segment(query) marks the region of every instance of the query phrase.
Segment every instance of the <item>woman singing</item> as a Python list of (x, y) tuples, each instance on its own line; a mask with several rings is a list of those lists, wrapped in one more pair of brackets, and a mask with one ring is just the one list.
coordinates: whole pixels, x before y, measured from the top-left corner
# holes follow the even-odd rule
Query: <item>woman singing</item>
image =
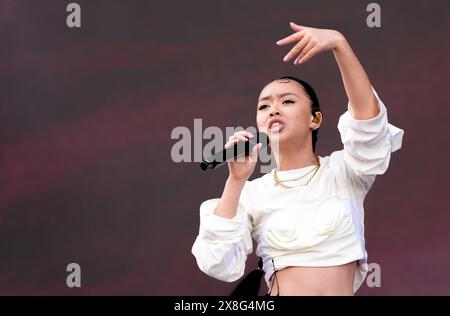
[[(364, 213), (363, 202), (377, 175), (384, 174), (388, 167), (391, 153), (401, 148), (404, 131), (388, 123), (386, 108), (373, 88), (365, 72), (344, 36), (336, 30), (311, 28), (291, 23), (293, 34), (277, 42), (279, 46), (296, 43), (285, 57), (284, 62), (294, 60), (294, 64), (302, 64), (321, 52), (332, 51), (338, 65), (349, 102), (347, 111), (339, 118), (338, 127), (344, 148), (324, 157), (314, 154), (318, 131), (323, 118), (318, 99), (312, 87), (304, 81), (293, 77), (282, 77), (267, 84), (260, 93), (256, 110), (256, 119), (258, 131), (267, 133), (277, 166), (269, 173), (252, 181), (248, 180), (254, 170), (261, 144), (256, 145), (245, 161), (228, 162), (229, 174), (221, 198), (206, 200), (200, 205), (200, 229), (192, 249), (198, 265), (203, 272), (217, 279), (228, 282), (236, 281), (243, 276), (247, 257), (253, 251), (252, 238), (257, 243), (256, 255), (261, 258), (259, 266), (259, 278), (264, 274), (269, 291), (266, 295), (353, 295), (364, 281), (368, 268), (364, 237)], [(250, 133), (242, 131), (234, 134), (226, 144), (226, 148), (255, 136)], [(253, 282), (254, 288), (239, 291), (240, 294), (258, 294), (260, 279), (256, 278)]]

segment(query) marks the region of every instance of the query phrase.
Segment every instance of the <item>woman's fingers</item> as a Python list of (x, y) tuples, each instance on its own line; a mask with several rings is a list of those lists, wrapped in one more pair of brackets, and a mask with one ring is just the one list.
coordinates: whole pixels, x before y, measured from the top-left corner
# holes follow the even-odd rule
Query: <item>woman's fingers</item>
[(230, 139), (224, 146), (226, 150), (227, 149), (234, 145), (238, 140), (233, 138), (234, 139)]
[(305, 28), (305, 26), (298, 25), (293, 22), (290, 22), (290, 26), (293, 30), (297, 32), (300, 31), (304, 30)]
[(238, 143), (238, 139), (234, 136), (236, 135), (231, 135), (233, 136), (230, 136), (228, 141), (225, 145), (225, 147), (224, 145), (225, 149), (227, 149), (234, 145), (237, 141)]
[(247, 141), (249, 138), (249, 136), (244, 132), (246, 131), (241, 131), (243, 132), (236, 132), (232, 137), (236, 138), (243, 141)]
[(306, 62), (316, 54), (320, 51), (319, 47), (316, 45), (308, 52), (298, 61), (298, 64)]
[(250, 156), (249, 160), (252, 162), (256, 162), (257, 160), (258, 154), (262, 146), (262, 145), (263, 144), (259, 143), (255, 145)]
[(281, 46), (294, 42), (301, 40), (303, 38), (304, 34), (303, 32), (298, 32), (291, 35), (276, 42), (277, 45)]
[(303, 62), (302, 58), (307, 54), (316, 46), (317, 42), (312, 40), (311, 40), (304, 48), (300, 53), (298, 57), (298, 62), (296, 63)]
[(300, 54), (303, 49), (307, 46), (309, 42), (309, 38), (305, 37), (300, 41), (300, 42), (295, 45), (283, 59), (283, 61), (287, 62), (293, 58), (295, 56)]
[(250, 132), (243, 130), (245, 131), (241, 131), (235, 132), (233, 136), (235, 135), (239, 135), (246, 136), (248, 138), (252, 138), (254, 137), (253, 134), (250, 133)]
[(248, 138), (253, 138), (254, 136), (253, 134), (247, 131), (239, 131), (241, 132), (236, 132), (247, 137)]
[(298, 64), (306, 62), (314, 56), (322, 51), (327, 50), (327, 40), (332, 37), (329, 30), (314, 29), (314, 28), (299, 25), (293, 22), (290, 22), (290, 26), (296, 33), (293, 34), (277, 42), (278, 46), (284, 45), (298, 41), (298, 42), (283, 59), (284, 62), (287, 62), (294, 58), (294, 64)]
[(235, 135), (236, 138), (245, 142), (248, 141), (248, 137), (247, 139), (245, 136), (238, 134)]
[(225, 149), (227, 149), (232, 146), (236, 143), (240, 141), (248, 141), (249, 138), (253, 138), (254, 136), (250, 132), (244, 131), (239, 131), (230, 136), (228, 142), (224, 145)]
[[(225, 149), (227, 149), (242, 141), (244, 142), (251, 138), (255, 137), (250, 132), (244, 131), (240, 131), (235, 133), (233, 133), (235, 134), (229, 137), (229, 141), (224, 145)], [(243, 156), (232, 161), (237, 162), (245, 162), (249, 161), (253, 162), (256, 161), (258, 152), (261, 148), (263, 144), (259, 143), (254, 146), (254, 147), (251, 154), (248, 156)]]

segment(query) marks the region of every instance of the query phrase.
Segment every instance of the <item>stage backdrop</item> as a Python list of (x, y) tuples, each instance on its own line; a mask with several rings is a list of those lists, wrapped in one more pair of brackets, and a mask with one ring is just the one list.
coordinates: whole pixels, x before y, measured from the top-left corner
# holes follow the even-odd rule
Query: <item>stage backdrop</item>
[[(202, 131), (208, 127), (255, 127), (257, 97), (265, 84), (282, 75), (295, 75), (311, 83), (318, 93), (324, 115), (317, 151), (322, 157), (342, 148), (336, 122), (347, 106), (347, 98), (333, 54), (325, 52), (300, 67), (281, 61), (289, 48), (275, 46), (276, 41), (292, 33), (288, 21), (308, 26), (337, 29), (345, 35), (367, 71), (373, 85), (388, 108), (389, 121), (405, 130), (403, 148), (392, 156), (388, 172), (377, 179), (365, 202), (366, 244), (370, 262), (381, 266), (381, 287), (362, 286), (358, 295), (409, 295), (450, 294), (449, 209), (449, 66), (450, 5), (448, 1), (377, 1), (381, 9), (381, 27), (368, 27), (367, 22), (369, 1), (158, 1), (78, 0), (81, 27), (77, 27), (77, 16), (67, 17), (75, 11), (68, 1), (50, 1), (0, 0), (0, 294), (65, 295), (228, 295), (237, 283), (225, 283), (204, 275), (197, 266), (191, 248), (199, 229), (199, 205), (204, 200), (220, 196), (227, 176), (227, 167), (208, 173), (201, 172), (198, 163), (174, 163), (170, 151), (178, 140), (170, 138), (174, 128), (184, 126), (194, 133), (194, 119), (201, 119)], [(67, 279), (72, 272), (70, 263), (76, 263), (81, 270), (81, 287), (68, 288)], [(247, 260), (246, 273), (256, 266), (254, 252)], [(251, 179), (261, 176), (258, 166)]]

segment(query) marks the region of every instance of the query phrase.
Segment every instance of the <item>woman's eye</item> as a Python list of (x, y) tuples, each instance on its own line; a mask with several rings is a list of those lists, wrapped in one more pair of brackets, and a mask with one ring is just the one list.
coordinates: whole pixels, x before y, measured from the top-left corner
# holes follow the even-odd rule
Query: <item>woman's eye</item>
[[(282, 104), (287, 103), (295, 103), (294, 101), (290, 100), (286, 100), (282, 102), (284, 103)], [(267, 105), (262, 105), (257, 109), (261, 110), (269, 106)]]

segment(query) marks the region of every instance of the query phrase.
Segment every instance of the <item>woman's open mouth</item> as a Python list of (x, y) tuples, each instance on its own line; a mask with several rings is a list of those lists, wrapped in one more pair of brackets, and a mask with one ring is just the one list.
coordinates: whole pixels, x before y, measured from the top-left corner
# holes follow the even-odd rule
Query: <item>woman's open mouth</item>
[(276, 119), (269, 121), (269, 131), (272, 133), (278, 133), (282, 131), (284, 127), (283, 121)]

